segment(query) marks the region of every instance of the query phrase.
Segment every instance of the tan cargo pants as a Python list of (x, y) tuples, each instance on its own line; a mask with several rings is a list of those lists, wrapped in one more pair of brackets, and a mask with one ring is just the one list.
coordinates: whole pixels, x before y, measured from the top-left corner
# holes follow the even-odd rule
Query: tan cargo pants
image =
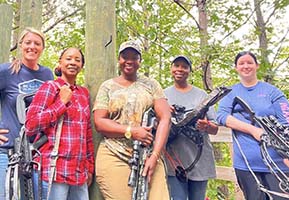
[[(105, 144), (101, 143), (98, 150), (96, 158), (96, 180), (102, 193), (105, 200), (130, 200), (132, 195), (132, 188), (128, 186), (128, 181), (129, 175), (131, 170), (129, 165), (118, 157), (107, 148)], [(159, 161), (154, 173), (152, 180), (149, 187), (149, 200), (169, 200), (169, 194), (166, 175), (163, 161)]]

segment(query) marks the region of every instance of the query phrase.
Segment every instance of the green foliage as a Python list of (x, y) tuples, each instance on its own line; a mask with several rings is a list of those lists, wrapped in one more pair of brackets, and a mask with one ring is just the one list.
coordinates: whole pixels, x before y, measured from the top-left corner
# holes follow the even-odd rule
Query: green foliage
[(207, 193), (207, 197), (211, 200), (234, 200), (235, 198), (235, 187), (233, 183), (229, 181), (219, 180), (209, 180), (208, 182)]
[[(166, 1), (139, 1), (138, 3), (134, 1), (121, 1), (121, 3), (117, 4), (118, 24), (121, 23), (117, 33), (117, 38), (119, 38), (118, 44), (128, 39), (138, 39), (143, 45), (145, 49), (143, 53), (143, 60), (141, 72), (159, 80), (163, 87), (165, 87), (173, 82), (170, 77), (170, 59), (176, 55), (189, 51), (190, 49), (185, 46), (182, 41), (186, 40), (186, 36), (190, 33), (191, 26), (181, 25), (181, 16), (185, 13), (178, 12), (175, 4), (169, 3)], [(184, 38), (177, 37), (179, 36), (184, 36)], [(190, 43), (185, 45), (191, 45)]]
[(1, 3), (6, 4), (11, 4), (15, 3), (15, 0), (0, 0), (0, 4), (3, 4)]
[[(144, 1), (126, 1), (117, 1), (117, 21), (118, 33), (117, 31), (118, 44), (128, 39), (138, 39), (145, 47), (143, 54), (142, 72), (158, 80), (164, 88), (173, 83), (171, 77), (169, 69), (172, 57), (179, 54), (184, 54), (190, 57), (193, 63), (194, 69), (193, 75), (191, 81), (198, 86), (202, 87), (202, 78), (203, 74), (200, 65), (202, 52), (205, 52), (209, 57), (210, 65), (212, 72), (214, 85), (220, 85), (237, 82), (238, 78), (233, 67), (233, 61), (235, 56), (239, 51), (252, 49), (258, 55), (259, 48), (253, 47), (259, 44), (255, 25), (251, 26), (255, 15), (251, 9), (252, 1), (244, 1), (236, 3), (225, 1), (218, 1), (218, 4), (208, 1), (207, 10), (209, 21), (209, 25), (210, 45), (200, 50), (199, 39), (199, 31), (197, 25), (190, 16), (174, 3), (170, 1), (147, 1), (144, 5)], [(258, 75), (261, 80), (269, 74), (272, 75), (271, 65), (261, 62), (262, 67)], [(183, 4), (197, 19), (197, 14), (194, 10), (194, 5), (183, 2)], [(276, 35), (275, 27), (268, 24), (267, 31), (271, 39), (272, 35)], [(244, 26), (251, 27), (244, 32)], [(268, 53), (272, 55), (273, 51), (269, 49)]]
[(287, 7), (289, 4), (289, 0), (281, 0), (277, 1), (275, 1), (271, 2), (275, 5), (272, 5), (277, 9), (281, 9)]
[[(204, 49), (200, 49), (200, 37), (197, 22), (193, 20), (192, 15), (196, 19), (198, 19), (198, 14), (195, 5), (186, 1), (180, 1), (186, 9), (190, 12), (192, 16), (190, 16), (174, 2), (169, 0), (151, 0), (147, 1), (141, 0), (136, 1), (128, 0), (116, 1), (117, 27), (117, 46), (122, 42), (128, 39), (137, 39), (145, 48), (143, 55), (143, 59), (141, 72), (158, 80), (164, 88), (172, 83), (170, 72), (170, 60), (176, 55), (181, 54), (185, 54), (192, 60), (194, 71), (190, 81), (198, 86), (202, 87), (202, 78), (203, 74), (200, 66), (202, 51), (209, 55), (209, 60), (212, 73), (213, 83), (217, 86), (226, 83), (234, 83), (239, 79), (234, 72), (233, 60), (238, 51), (252, 49), (258, 56), (260, 51), (258, 48), (258, 28), (255, 23), (255, 16), (252, 9), (253, 4), (253, 0), (241, 1), (232, 1), (220, 0), (216, 3), (212, 1), (208, 1), (206, 6), (208, 18), (209, 45)], [(43, 30), (47, 36), (47, 47), (46, 51), (43, 55), (42, 62), (50, 66), (55, 66), (57, 62), (57, 57), (63, 49), (73, 46), (79, 47), (84, 51), (85, 32), (84, 28), (85, 24), (85, 2), (81, 0), (66, 1), (51, 0), (44, 1), (43, 18)], [(273, 83), (279, 85), (283, 88), (280, 84), (288, 80), (281, 74), (286, 74), (287, 70), (283, 67), (287, 62), (287, 57), (284, 51), (288, 45), (288, 40), (286, 36), (286, 19), (284, 22), (285, 9), (288, 5), (289, 0), (284, 0), (272, 1), (266, 0), (262, 2), (261, 7), (263, 12), (274, 12), (266, 25), (267, 36), (269, 40), (268, 53), (271, 58), (275, 58), (270, 63), (262, 62), (262, 58), (258, 57), (262, 65), (258, 75), (260, 79), (269, 75), (273, 77)], [(13, 5), (16, 21), (19, 5), (15, 0), (1, 0), (0, 3), (7, 3)], [(280, 21), (281, 26), (275, 26), (276, 21)], [(15, 34), (17, 31), (17, 23), (15, 23)], [(285, 92), (289, 91), (285, 87)]]
[[(262, 0), (261, 8), (266, 22), (266, 30), (268, 46), (266, 50), (269, 60), (269, 64), (261, 54), (259, 39), (260, 29), (257, 27), (253, 0), (230, 0), (207, 1), (206, 9), (208, 17), (208, 45), (200, 49), (200, 36), (198, 24), (198, 10), (194, 1), (185, 0), (179, 1), (191, 14), (190, 16), (172, 0), (116, 0), (117, 48), (121, 42), (130, 39), (137, 39), (144, 48), (142, 56), (142, 66), (140, 72), (157, 79), (164, 89), (173, 83), (170, 72), (171, 59), (175, 56), (181, 54), (187, 55), (192, 60), (193, 66), (193, 71), (190, 77), (190, 82), (199, 87), (202, 87), (203, 72), (200, 66), (204, 52), (210, 64), (214, 86), (225, 85), (231, 85), (239, 81), (234, 68), (234, 58), (237, 53), (244, 50), (250, 50), (257, 55), (261, 64), (258, 76), (261, 80), (270, 75), (273, 83), (278, 87), (289, 97), (288, 62), (289, 58), (288, 17), (286, 13), (289, 4), (289, 0)], [(40, 63), (53, 69), (57, 65), (60, 54), (67, 47), (80, 47), (84, 53), (85, 35), (85, 0), (50, 0), (43, 3), (43, 30), (46, 35), (46, 48), (42, 55)], [(234, 187), (232, 183), (218, 180), (209, 180), (208, 195), (211, 199), (221, 199), (221, 192), (216, 188), (221, 188), (225, 185), (229, 185), (229, 199), (233, 199), (234, 193)], [(219, 143), (214, 145), (216, 158), (220, 157), (217, 161), (217, 165), (232, 166), (231, 159), (227, 144)], [(15, 0), (0, 0), (0, 3), (12, 4), (15, 15), (13, 35), (17, 36), (20, 4)], [(84, 84), (83, 70), (78, 76), (77, 82), (82, 85)], [(12, 51), (11, 57), (16, 55), (16, 51)]]
[[(226, 199), (230, 199), (234, 199), (235, 192), (234, 194), (235, 187), (233, 182), (226, 181), (222, 180), (213, 179), (208, 181), (207, 195), (210, 199), (214, 200), (216, 199), (221, 200)], [(214, 154), (217, 166), (225, 166), (229, 167), (232, 166), (232, 159), (230, 151), (230, 148), (228, 143), (213, 143), (214, 150)]]
[(213, 145), (214, 149), (214, 153), (216, 161), (216, 165), (223, 166), (232, 166), (232, 159), (230, 153), (230, 148), (228, 144), (229, 143), (214, 143)]

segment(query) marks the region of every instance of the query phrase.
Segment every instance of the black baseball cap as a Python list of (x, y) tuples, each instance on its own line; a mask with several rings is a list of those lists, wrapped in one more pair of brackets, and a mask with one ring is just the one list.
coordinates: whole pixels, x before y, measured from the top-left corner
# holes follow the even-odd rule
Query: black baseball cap
[(172, 61), (173, 64), (176, 60), (182, 59), (186, 61), (185, 62), (189, 65), (191, 72), (192, 70), (192, 64), (191, 60), (187, 57), (183, 55), (179, 55), (175, 57)]

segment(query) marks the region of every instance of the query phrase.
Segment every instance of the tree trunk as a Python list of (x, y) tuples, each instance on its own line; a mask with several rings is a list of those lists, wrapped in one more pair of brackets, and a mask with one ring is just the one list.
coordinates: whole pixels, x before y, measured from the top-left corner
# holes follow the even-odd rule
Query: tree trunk
[[(20, 21), (18, 33), (21, 33), (25, 28), (26, 27), (32, 27), (36, 29), (41, 30), (42, 24), (42, 0), (22, 0), (21, 2), (20, 17)], [(21, 57), (21, 53), (18, 47), (18, 53), (17, 51), (18, 57)]]
[[(86, 37), (85, 51), (86, 57), (85, 80), (85, 84), (88, 88), (90, 92), (91, 100), (91, 104), (93, 107), (94, 100), (100, 85), (103, 81), (116, 75), (116, 42), (115, 1), (113, 0), (108, 0), (104, 1), (98, 0), (86, 0), (86, 31), (85, 39)], [(99, 200), (103, 199), (95, 181), (93, 181), (93, 185), (89, 188), (91, 200)], [(94, 136), (95, 152), (96, 152), (101, 136), (94, 131)], [(92, 124), (94, 124), (93, 121), (93, 116), (92, 119)]]
[(201, 59), (201, 65), (203, 72), (203, 83), (204, 89), (208, 91), (212, 91), (213, 90), (213, 86), (211, 74), (210, 63), (208, 57), (209, 59), (208, 42), (208, 30), (207, 32), (208, 26), (208, 20), (206, 10), (206, 0), (197, 0), (197, 4), (199, 15), (199, 27), (200, 39)]
[(40, 30), (42, 26), (42, 0), (22, 0), (21, 2), (20, 21), (20, 32), (26, 27), (32, 27), (37, 29)]
[(11, 6), (7, 4), (0, 4), (0, 12), (2, 16), (0, 19), (0, 28), (1, 26), (0, 33), (0, 63), (7, 62), (9, 61), (10, 48), (11, 44), (11, 37), (12, 27), (13, 15), (13, 11)]
[(264, 20), (261, 8), (261, 1), (259, 0), (254, 0), (255, 11), (257, 20), (256, 23), (256, 27), (259, 39), (259, 46), (261, 53), (261, 65), (263, 70), (262, 71), (264, 74), (264, 80), (271, 83), (274, 75), (272, 70), (271, 69), (269, 60), (268, 55), (269, 55), (268, 50), (268, 39), (266, 33), (266, 24), (264, 21)]

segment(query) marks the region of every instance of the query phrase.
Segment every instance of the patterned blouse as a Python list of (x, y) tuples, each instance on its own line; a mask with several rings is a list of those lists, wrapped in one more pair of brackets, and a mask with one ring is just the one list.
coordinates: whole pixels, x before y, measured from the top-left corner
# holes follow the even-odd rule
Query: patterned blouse
[[(131, 85), (127, 87), (121, 85), (116, 82), (112, 79), (110, 79), (102, 83), (97, 94), (94, 106), (93, 111), (97, 109), (104, 109), (108, 110), (110, 119), (114, 120), (120, 124), (126, 125), (139, 126), (141, 125), (142, 117), (143, 113), (148, 109), (153, 106), (154, 100), (162, 98), (166, 98), (160, 85), (156, 80), (142, 76), (138, 76), (136, 81)], [(105, 136), (103, 141), (109, 149), (120, 157), (124, 156), (128, 158), (131, 154), (132, 141), (125, 138), (106, 138)]]

